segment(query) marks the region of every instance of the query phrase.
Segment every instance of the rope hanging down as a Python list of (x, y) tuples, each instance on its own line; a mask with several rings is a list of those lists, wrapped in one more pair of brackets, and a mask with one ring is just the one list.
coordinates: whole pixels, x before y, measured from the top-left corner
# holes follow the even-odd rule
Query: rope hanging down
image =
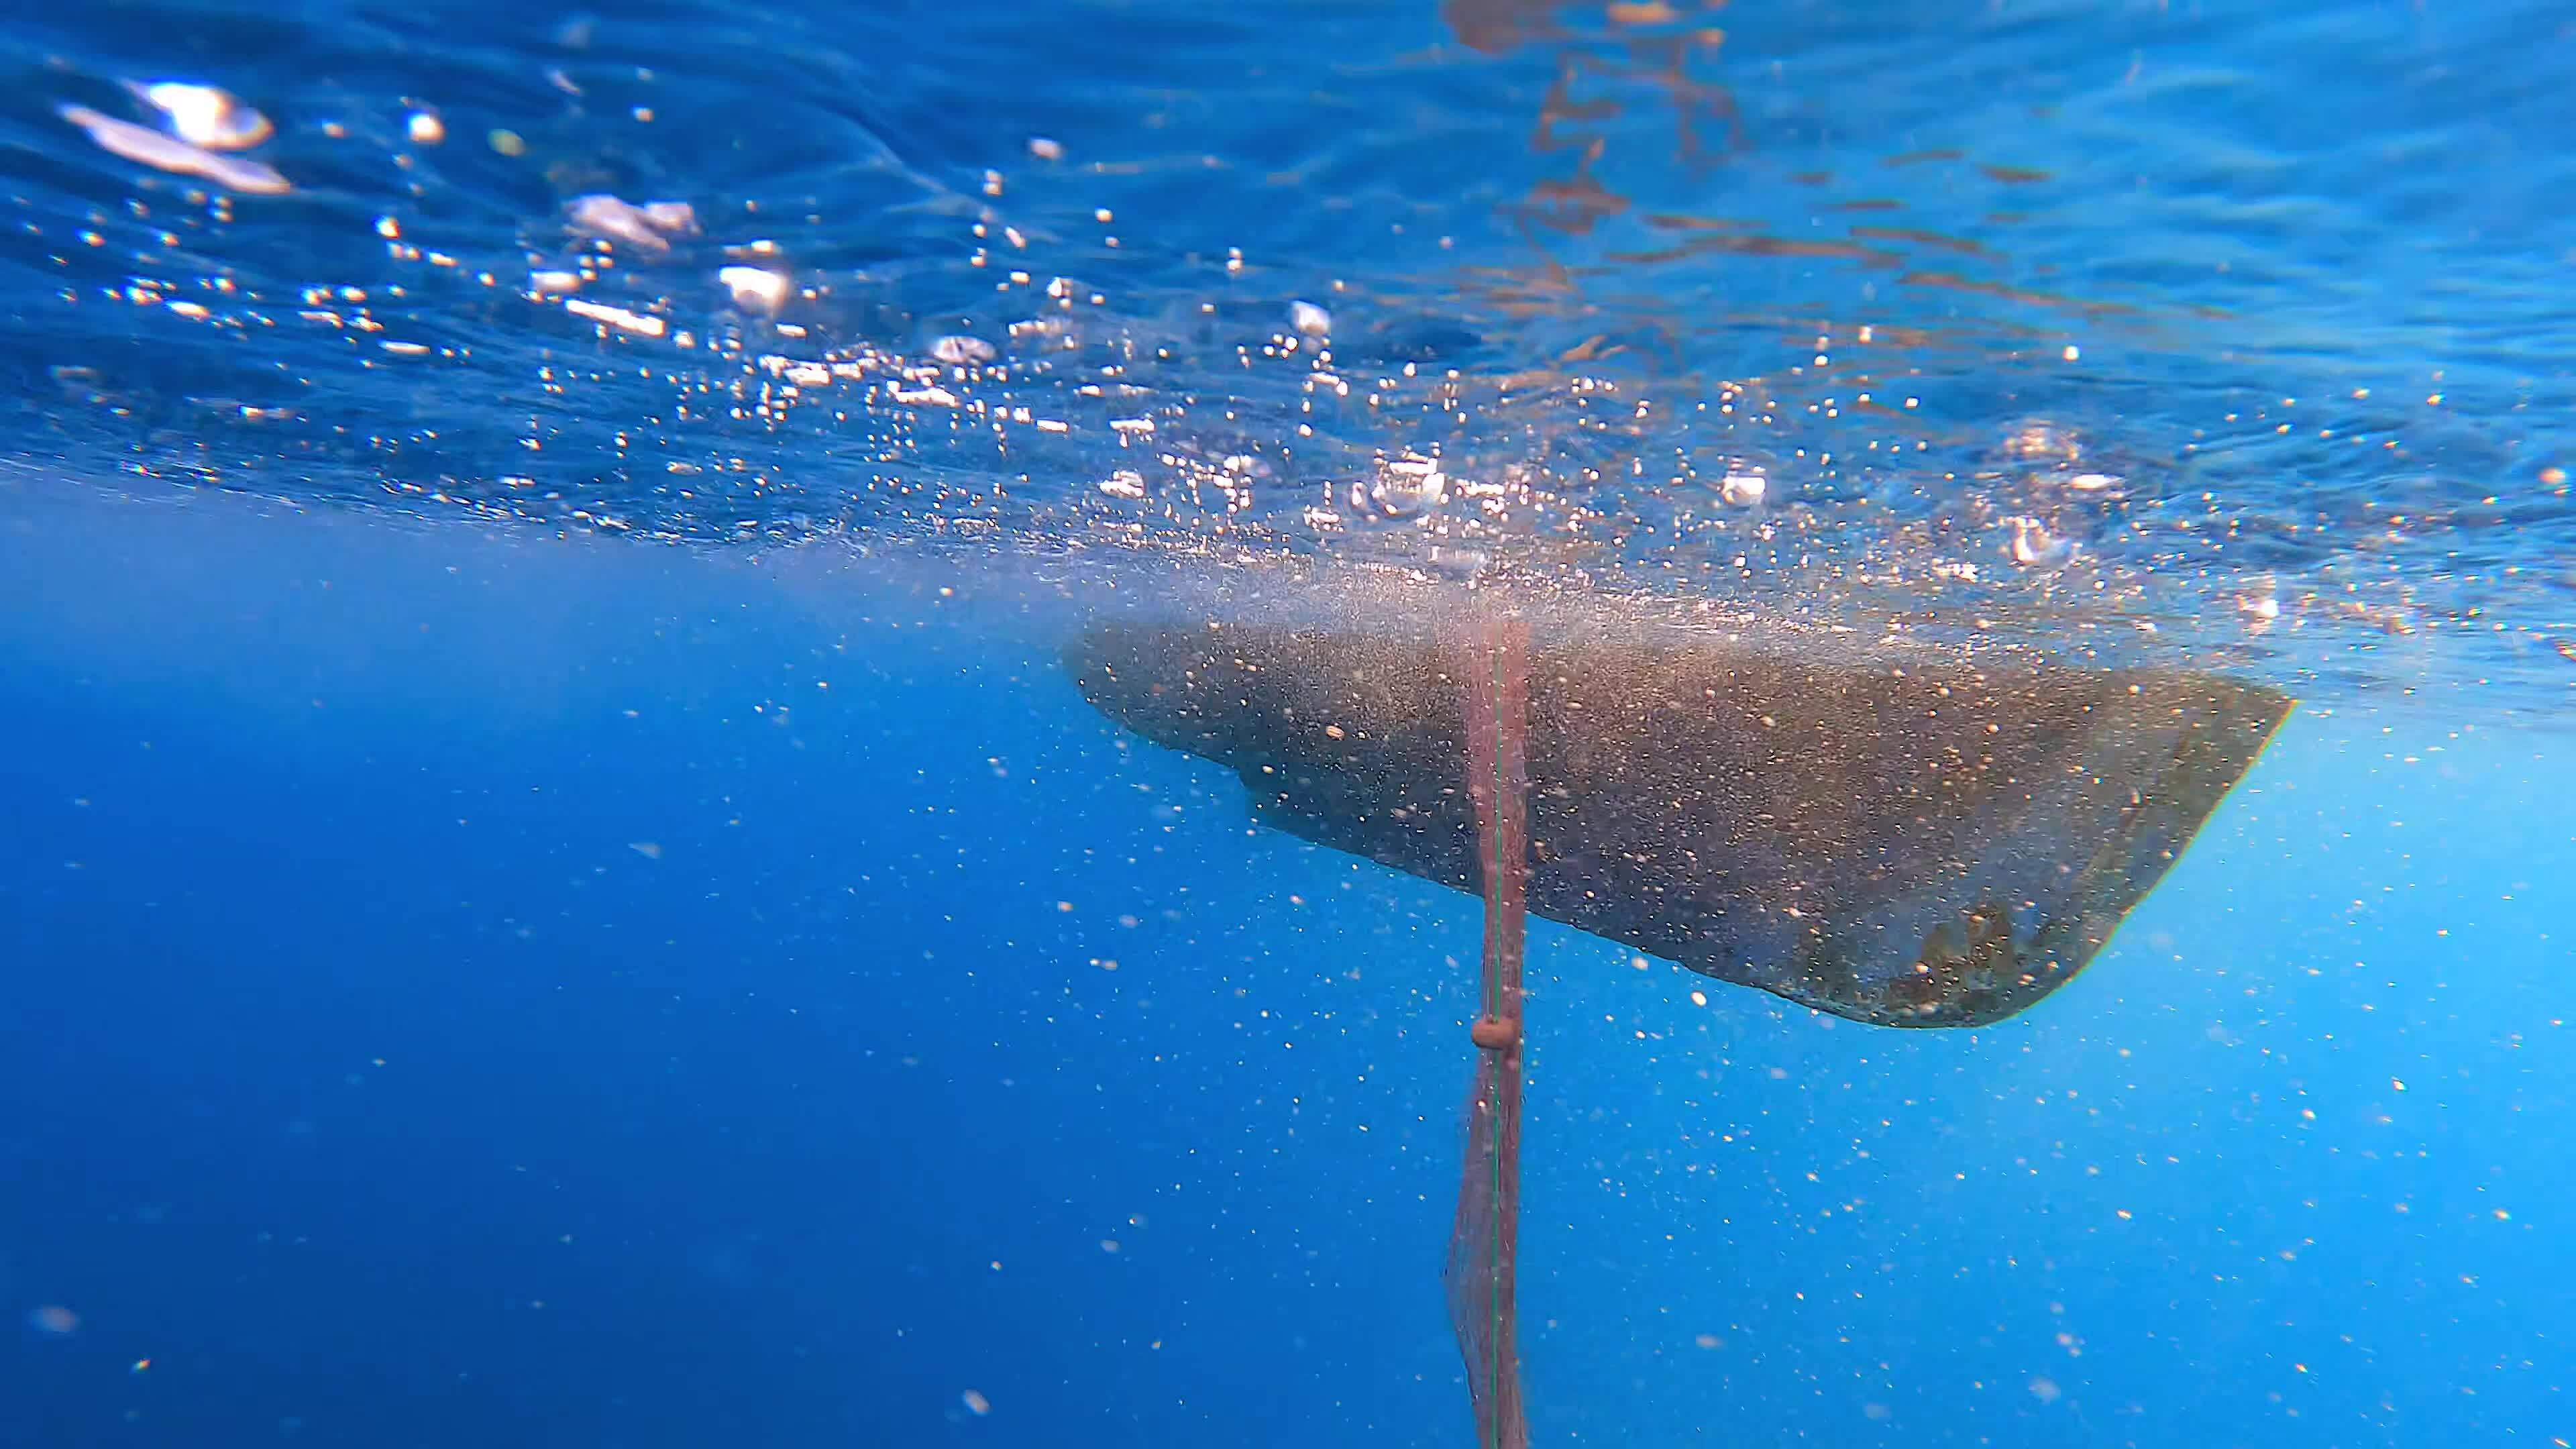
[(1518, 1370), (1515, 1294), (1522, 1066), (1521, 978), (1527, 850), (1526, 750), (1528, 630), (1518, 617), (1482, 616), (1465, 626), (1461, 669), (1466, 685), (1467, 778), (1477, 817), (1485, 913), (1481, 1014), (1469, 1030), (1478, 1055), (1465, 1117), (1466, 1147), (1458, 1202), (1444, 1274), (1452, 1323), (1465, 1363), (1481, 1449), (1526, 1449), (1528, 1437)]

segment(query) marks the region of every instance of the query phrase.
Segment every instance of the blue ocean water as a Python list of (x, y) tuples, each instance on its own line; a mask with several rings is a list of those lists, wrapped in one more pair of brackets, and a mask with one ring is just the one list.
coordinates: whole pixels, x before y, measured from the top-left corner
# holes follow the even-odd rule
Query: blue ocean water
[(1712, 599), (1780, 629), (2230, 671), (2300, 696), (2285, 730), (2100, 959), (2029, 1013), (1973, 1031), (1887, 1031), (1836, 1020), (1535, 920), (1520, 1312), (1536, 1443), (2409, 1446), (2576, 1440), (2567, 1004), (2576, 520), (2568, 498), (2568, 19), (2539, 4), (1170, 4), (111, 4), (0, 20), (0, 397), (0, 1446), (1469, 1445), (1475, 1438), (1437, 1276), (1456, 1186), (1479, 903), (1254, 825), (1226, 771), (1139, 742), (1087, 706), (1058, 659), (1069, 631), (1108, 611), (1291, 610), (1323, 583), (1383, 570), (1609, 599)]

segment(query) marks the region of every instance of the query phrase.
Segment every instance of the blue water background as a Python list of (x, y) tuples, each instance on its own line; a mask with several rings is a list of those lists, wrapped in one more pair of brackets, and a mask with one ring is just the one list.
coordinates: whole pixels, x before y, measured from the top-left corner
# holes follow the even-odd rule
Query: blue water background
[[(5, 563), (43, 605), (6, 623), (8, 1029), (6, 1295), (79, 1311), (76, 1334), (15, 1336), (5, 1359), (15, 1443), (487, 1445), (1459, 1443), (1469, 1435), (1435, 1277), (1453, 1183), (1475, 904), (1249, 826), (1235, 786), (1212, 767), (1117, 739), (1046, 658), (1044, 607), (806, 563), (712, 562), (594, 542), (515, 543), (218, 508), (59, 510), (7, 538)], [(1896, 1033), (1843, 1025), (1539, 924), (1524, 1248), (1529, 1380), (1541, 1436), (1561, 1442), (2422, 1444), (2551, 1434), (2564, 1419), (2570, 1168), (2553, 1126), (2571, 1107), (2563, 993), (2568, 827), (2534, 803), (2571, 764), (2565, 742), (2405, 710), (2304, 712), (2088, 975), (2024, 1018), (1972, 1033)]]
[[(2304, 696), (2279, 741), (2088, 973), (2023, 1017), (1975, 1032), (1898, 1033), (1842, 1024), (1535, 922), (1522, 1316), (1538, 1444), (2402, 1446), (2576, 1441), (2567, 999), (2576, 515), (2567, 502), (2569, 20), (2548, 4), (1749, 4), (1632, 29), (1596, 6), (637, 5), (584, 11), (460, 4), (107, 4), (0, 19), (0, 1446), (1464, 1446), (1472, 1430), (1436, 1277), (1455, 1189), (1476, 903), (1253, 827), (1230, 777), (1125, 737), (1080, 702), (1055, 651), (1108, 585), (1150, 595), (1182, 570), (1151, 550), (1054, 584), (1056, 561), (1138, 539), (1319, 557), (1368, 544), (1383, 519), (1312, 520), (1383, 453), (1441, 443), (1461, 477), (1527, 467), (1588, 571), (1831, 616), (2026, 625), (2074, 650), (2246, 671)], [(218, 202), (90, 146), (60, 104), (144, 119), (120, 79), (220, 82), (273, 112), (289, 195)], [(574, 318), (529, 273), (599, 262), (564, 214), (591, 191), (692, 201), (707, 228), (666, 257), (613, 254), (581, 295), (663, 320), (657, 339)], [(852, 359), (875, 388), (951, 332), (996, 340), (996, 369), (945, 378), (970, 404), (1068, 422), (1061, 435), (855, 386), (782, 394), (761, 355)], [(1283, 325), (1295, 298), (1330, 301), (1339, 364), (1385, 407), (1321, 397)], [(775, 319), (731, 307), (715, 268), (772, 237), (804, 293)], [(1071, 330), (1022, 332), (1059, 274), (1100, 289)], [(1771, 479), (1760, 511), (1709, 502), (1739, 469)], [(1231, 455), (1261, 462), (1248, 503), (1214, 485)], [(1660, 29), (1724, 28), (1674, 66)], [(1458, 368), (1473, 424), (1431, 395)]]

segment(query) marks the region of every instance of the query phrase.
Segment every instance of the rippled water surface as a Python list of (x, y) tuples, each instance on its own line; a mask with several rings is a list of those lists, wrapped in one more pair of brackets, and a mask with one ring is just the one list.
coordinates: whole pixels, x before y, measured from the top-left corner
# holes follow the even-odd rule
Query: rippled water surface
[[(2467, 684), (2485, 708), (2558, 711), (2576, 677), (2576, 515), (2566, 481), (2572, 347), (2565, 301), (2569, 22), (2544, 5), (2023, 4), (1560, 5), (1454, 0), (1432, 5), (279, 6), (108, 5), (9, 24), (5, 252), (17, 486), (191, 487), (717, 545), (856, 536), (864, 545), (999, 553), (1169, 546), (1236, 561), (1327, 553), (1747, 601), (1879, 627), (1889, 620), (2235, 663), (2318, 693)], [(137, 145), (193, 127), (216, 147)]]

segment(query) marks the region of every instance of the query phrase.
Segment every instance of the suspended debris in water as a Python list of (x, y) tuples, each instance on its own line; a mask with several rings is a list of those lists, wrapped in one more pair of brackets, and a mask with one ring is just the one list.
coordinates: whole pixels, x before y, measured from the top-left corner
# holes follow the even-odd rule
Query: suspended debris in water
[(275, 129), (265, 114), (219, 87), (185, 82), (126, 83), (129, 93), (166, 116), (171, 132), (183, 140), (206, 149), (225, 151), (248, 149), (270, 139)]
[(573, 233), (628, 243), (643, 253), (657, 256), (670, 252), (672, 238), (695, 235), (700, 228), (692, 205), (686, 202), (652, 201), (639, 206), (609, 194), (591, 194), (575, 197), (567, 205), (567, 229)]
[(993, 344), (975, 336), (962, 334), (951, 334), (938, 337), (931, 343), (930, 354), (939, 362), (956, 365), (978, 365), (992, 361), (999, 354)]
[(783, 305), (791, 289), (790, 279), (778, 271), (752, 266), (730, 265), (718, 269), (718, 280), (729, 292), (736, 307), (748, 312), (774, 313)]
[(142, 125), (111, 117), (82, 105), (68, 104), (58, 108), (62, 117), (85, 130), (94, 144), (122, 158), (176, 174), (197, 176), (229, 190), (254, 194), (281, 194), (293, 189), (284, 175), (260, 162), (220, 154), (180, 138)]

